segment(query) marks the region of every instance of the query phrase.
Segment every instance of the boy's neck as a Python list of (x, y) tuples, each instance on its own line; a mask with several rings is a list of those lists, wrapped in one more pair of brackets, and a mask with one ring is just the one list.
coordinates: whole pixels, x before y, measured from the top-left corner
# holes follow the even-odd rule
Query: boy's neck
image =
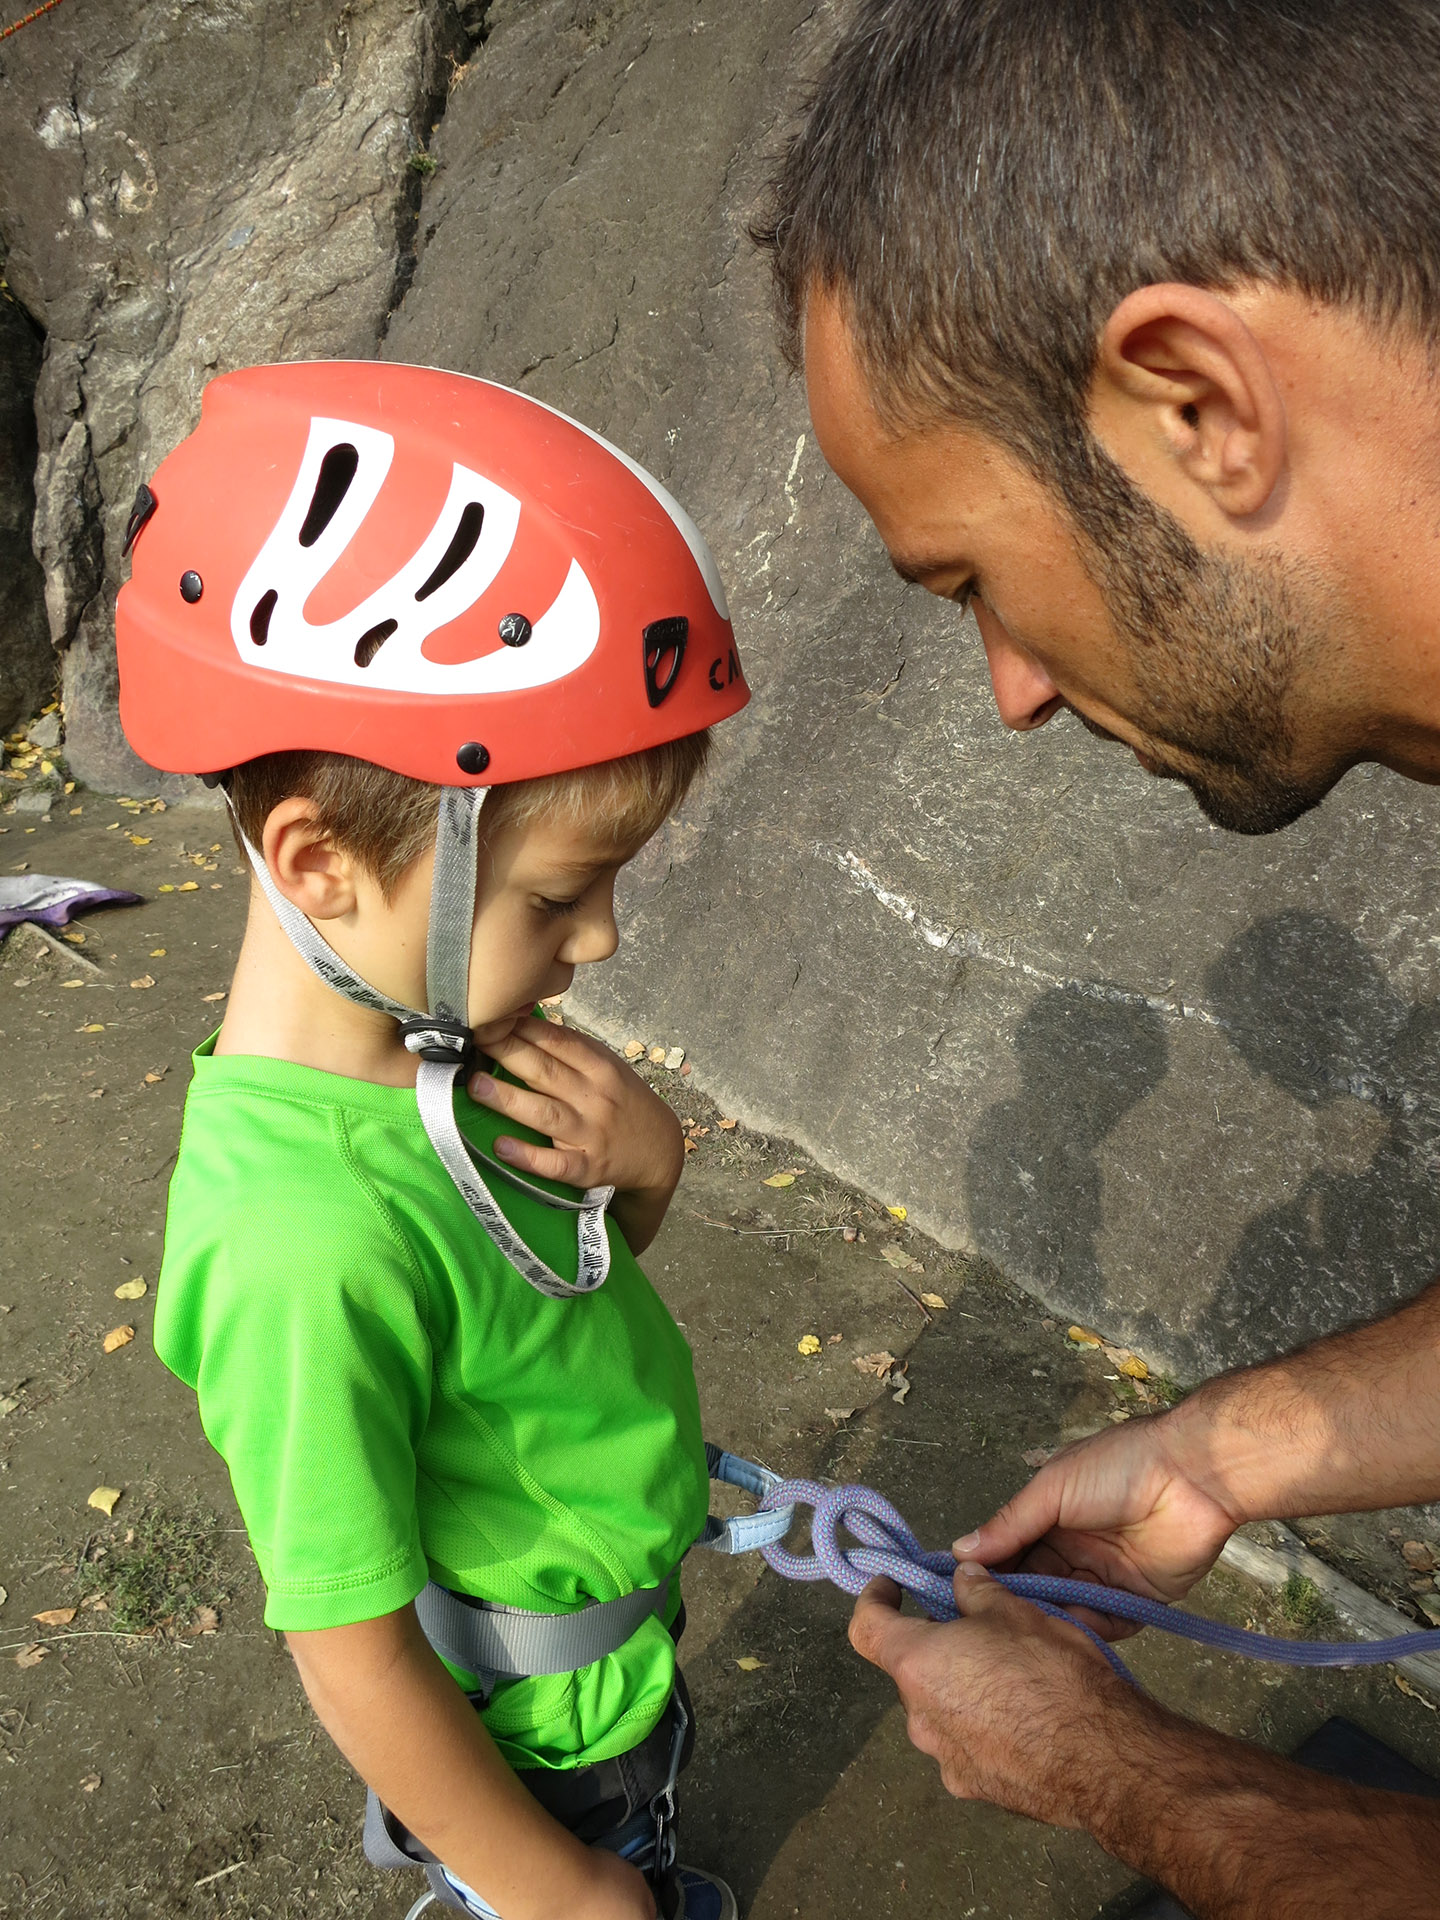
[(295, 951), (258, 888), (252, 881), (248, 920), (216, 1049), (217, 1055), (255, 1055), (286, 1061), (342, 1076), (388, 1086), (415, 1086), (417, 1060), (403, 1048), (394, 1020), (351, 1003), (325, 985)]

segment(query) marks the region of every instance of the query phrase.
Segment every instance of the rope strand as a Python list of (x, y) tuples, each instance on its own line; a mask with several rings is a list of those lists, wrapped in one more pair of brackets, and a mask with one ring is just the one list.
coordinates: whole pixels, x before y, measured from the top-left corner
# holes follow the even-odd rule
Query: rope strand
[(53, 8), (60, 4), (60, 0), (44, 0), (42, 4), (20, 19), (0, 30), (0, 41), (2, 41), (48, 12)]

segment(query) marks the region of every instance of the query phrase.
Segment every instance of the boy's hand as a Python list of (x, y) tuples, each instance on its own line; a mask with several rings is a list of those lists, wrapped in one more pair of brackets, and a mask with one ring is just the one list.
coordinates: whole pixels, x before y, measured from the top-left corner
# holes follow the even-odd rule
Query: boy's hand
[(608, 1047), (574, 1030), (526, 1015), (503, 1038), (485, 1042), (491, 1057), (526, 1085), (517, 1088), (482, 1072), (470, 1076), (469, 1091), (476, 1102), (550, 1137), (553, 1146), (544, 1147), (502, 1135), (495, 1142), (496, 1156), (520, 1170), (580, 1187), (613, 1186), (618, 1194), (612, 1209), (633, 1251), (640, 1252), (655, 1235), (679, 1178), (684, 1159), (683, 1134), (675, 1114)]
[(615, 1854), (600, 1848), (591, 1848), (590, 1856), (591, 1879), (579, 1903), (568, 1909), (567, 1920), (655, 1920), (656, 1904), (649, 1883), (638, 1870)]

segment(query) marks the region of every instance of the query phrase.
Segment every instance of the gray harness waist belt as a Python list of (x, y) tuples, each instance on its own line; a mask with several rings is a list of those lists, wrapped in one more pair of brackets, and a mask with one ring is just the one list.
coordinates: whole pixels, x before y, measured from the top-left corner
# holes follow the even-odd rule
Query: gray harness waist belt
[(664, 1613), (672, 1581), (668, 1578), (656, 1588), (646, 1588), (566, 1614), (538, 1613), (458, 1595), (431, 1581), (414, 1602), (420, 1625), (434, 1650), (450, 1663), (476, 1675), (511, 1677), (547, 1675), (575, 1671), (619, 1650), (651, 1615)]
[[(458, 1594), (431, 1581), (414, 1602), (419, 1623), (434, 1651), (453, 1665), (485, 1679), (487, 1688), (496, 1677), (528, 1677), (573, 1672), (618, 1651), (648, 1618), (665, 1612), (674, 1573), (654, 1588), (644, 1588), (567, 1613), (529, 1611)], [(781, 1509), (708, 1520), (696, 1544), (725, 1555), (744, 1552), (782, 1540), (793, 1521), (793, 1505)], [(708, 1443), (705, 1450), (710, 1479), (742, 1489), (762, 1501), (779, 1482), (777, 1475)]]

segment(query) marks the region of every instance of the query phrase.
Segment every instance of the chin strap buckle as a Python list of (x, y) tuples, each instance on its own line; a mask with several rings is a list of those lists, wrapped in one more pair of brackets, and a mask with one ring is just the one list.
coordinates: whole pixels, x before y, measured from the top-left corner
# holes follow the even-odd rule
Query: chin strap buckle
[(466, 1023), (446, 1017), (426, 1014), (413, 1016), (400, 1023), (399, 1031), (406, 1049), (424, 1060), (446, 1064), (455, 1063), (467, 1070), (473, 1059), (473, 1032)]

